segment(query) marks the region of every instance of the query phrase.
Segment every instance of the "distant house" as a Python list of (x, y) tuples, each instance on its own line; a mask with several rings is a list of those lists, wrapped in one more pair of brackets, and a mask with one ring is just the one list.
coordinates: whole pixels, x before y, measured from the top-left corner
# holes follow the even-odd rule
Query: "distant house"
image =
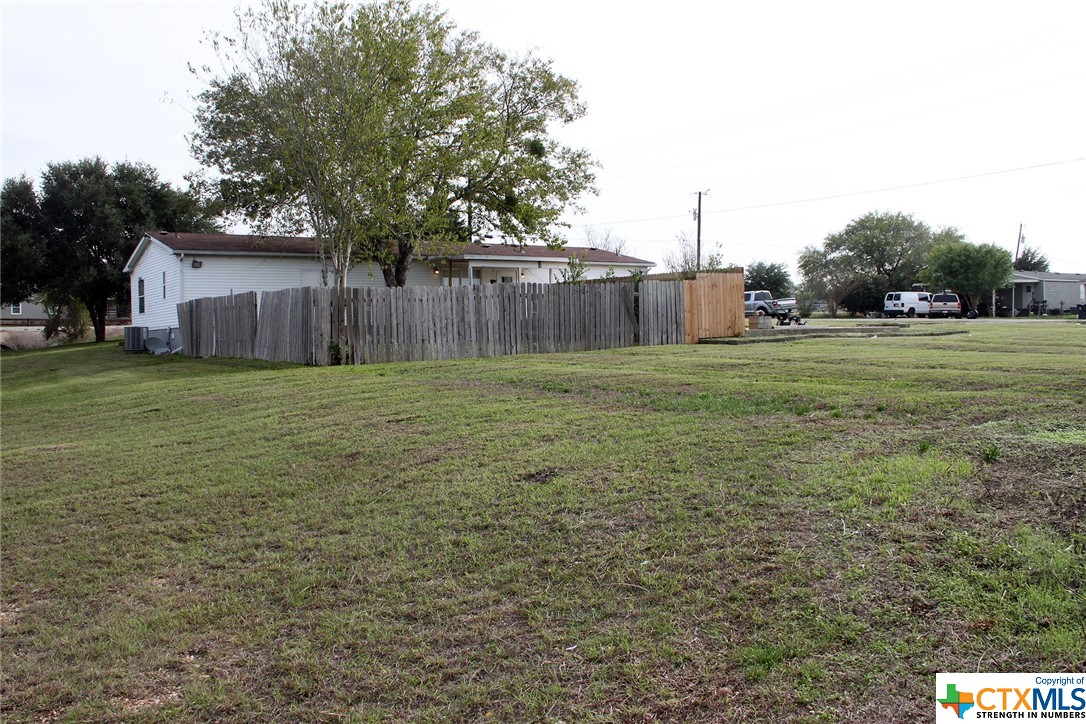
[[(0, 324), (7, 326), (45, 326), (50, 316), (50, 310), (40, 301), (34, 299), (0, 307)], [(107, 325), (120, 325), (128, 323), (128, 319), (123, 310), (119, 310), (116, 305), (108, 305), (107, 310)]]
[[(324, 281), (317, 243), (313, 238), (244, 235), (155, 232), (146, 232), (123, 269), (130, 276), (132, 325), (160, 331), (177, 328), (177, 303), (194, 299), (251, 291), (266, 291), (305, 286), (322, 286)], [(448, 254), (415, 258), (407, 271), (408, 286), (468, 285), (507, 282), (558, 282), (572, 255), (584, 261), (587, 279), (600, 278), (612, 271), (617, 277), (652, 268), (653, 262), (592, 248), (570, 247), (557, 251), (541, 245), (478, 243), (462, 245)], [(384, 278), (377, 266), (359, 265), (348, 272), (348, 287), (384, 286)]]
[(0, 324), (7, 326), (15, 325), (40, 326), (45, 324), (49, 316), (48, 312), (40, 302), (29, 300), (17, 303), (0, 306)]
[(1013, 309), (1019, 314), (1025, 313), (1036, 314), (1047, 313), (1051, 314), (1076, 312), (1079, 304), (1086, 304), (1086, 274), (1014, 271), (1013, 275), (1012, 286), (997, 293), (997, 304), (999, 309)]

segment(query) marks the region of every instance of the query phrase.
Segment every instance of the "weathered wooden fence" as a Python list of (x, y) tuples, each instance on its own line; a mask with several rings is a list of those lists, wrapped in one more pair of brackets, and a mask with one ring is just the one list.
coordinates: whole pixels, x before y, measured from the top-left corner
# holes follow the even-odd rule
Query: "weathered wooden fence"
[(282, 361), (321, 366), (329, 364), (332, 335), (332, 290), (328, 288), (302, 287), (261, 293), (259, 321), (255, 336), (254, 357), (268, 361)]
[(253, 358), (258, 328), (257, 301), (256, 292), (248, 292), (228, 296), (201, 298), (178, 305), (178, 322), (184, 353), (191, 356), (217, 356), (239, 358)]
[(635, 343), (634, 288), (630, 285), (505, 284), (433, 288), (417, 287), (352, 289), (346, 308), (350, 363), (464, 358), (561, 351), (579, 351), (631, 346)]
[[(652, 281), (573, 285), (505, 284), (450, 287), (352, 288), (342, 306), (347, 342), (342, 362), (355, 363), (448, 359), (548, 352), (568, 352), (633, 346), (690, 343), (707, 336), (737, 336), (743, 333), (742, 274), (701, 275), (696, 281)], [(315, 365), (328, 365), (336, 315), (332, 289), (299, 288), (261, 293), (258, 315), (255, 293), (195, 300), (178, 305), (179, 322), (185, 353), (195, 356), (250, 357)]]
[(639, 320), (639, 341), (641, 345), (685, 344), (685, 315), (683, 298), (684, 290), (684, 281), (643, 281), (638, 284)]

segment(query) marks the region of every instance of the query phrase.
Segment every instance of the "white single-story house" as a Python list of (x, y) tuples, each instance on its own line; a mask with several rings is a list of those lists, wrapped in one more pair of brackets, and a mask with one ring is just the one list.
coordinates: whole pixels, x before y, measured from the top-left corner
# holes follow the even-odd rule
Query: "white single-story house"
[[(131, 325), (165, 333), (164, 338), (178, 326), (177, 305), (188, 300), (252, 291), (261, 292), (303, 286), (322, 286), (324, 281), (317, 243), (313, 238), (246, 235), (183, 233), (156, 231), (146, 233), (123, 268), (131, 280)], [(586, 263), (585, 279), (601, 278), (611, 273), (619, 277), (650, 269), (655, 263), (594, 248), (572, 247), (554, 250), (546, 246), (493, 243), (460, 244), (449, 253), (415, 258), (407, 271), (408, 286), (472, 285), (505, 282), (548, 283), (560, 281), (572, 255)], [(348, 272), (347, 287), (384, 286), (384, 277), (375, 265), (360, 265)]]
[(1013, 271), (1012, 287), (998, 291), (997, 302), (1000, 309), (1013, 309), (1019, 314), (1052, 314), (1077, 312), (1078, 304), (1086, 304), (1086, 274), (1021, 271)]

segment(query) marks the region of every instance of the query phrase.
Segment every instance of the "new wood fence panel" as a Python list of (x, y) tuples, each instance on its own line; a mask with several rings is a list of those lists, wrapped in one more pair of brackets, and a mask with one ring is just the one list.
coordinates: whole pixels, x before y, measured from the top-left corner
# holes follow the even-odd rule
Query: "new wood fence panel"
[(715, 337), (734, 337), (743, 335), (745, 316), (743, 309), (743, 274), (736, 272), (699, 274), (696, 280), (684, 282), (686, 298), (686, 318), (684, 338), (687, 343), (696, 343), (701, 339)]

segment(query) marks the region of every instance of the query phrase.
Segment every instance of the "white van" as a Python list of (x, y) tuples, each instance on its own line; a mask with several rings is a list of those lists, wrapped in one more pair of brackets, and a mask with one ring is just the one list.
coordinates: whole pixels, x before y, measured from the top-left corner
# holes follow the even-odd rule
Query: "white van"
[(913, 292), (904, 291), (900, 292), (890, 292), (886, 294), (884, 301), (884, 313), (888, 316), (899, 316), (903, 315), (909, 317), (919, 316), (924, 317), (929, 314), (931, 298), (931, 294), (927, 292)]

